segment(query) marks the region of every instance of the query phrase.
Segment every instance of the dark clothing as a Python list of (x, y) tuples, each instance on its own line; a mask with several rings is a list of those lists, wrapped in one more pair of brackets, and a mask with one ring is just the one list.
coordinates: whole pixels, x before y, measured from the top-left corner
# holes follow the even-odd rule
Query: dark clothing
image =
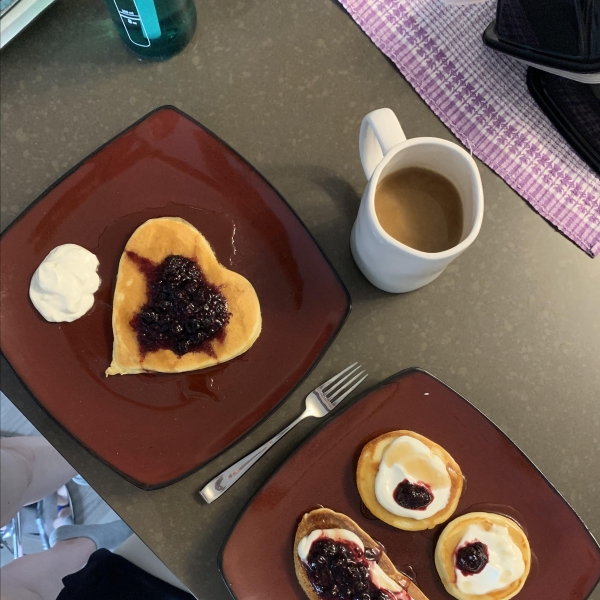
[(147, 573), (121, 556), (116, 555), (105, 549), (99, 549), (91, 555), (87, 564), (83, 569), (64, 578), (63, 583), (65, 587), (58, 596), (57, 600), (194, 600), (193, 596)]

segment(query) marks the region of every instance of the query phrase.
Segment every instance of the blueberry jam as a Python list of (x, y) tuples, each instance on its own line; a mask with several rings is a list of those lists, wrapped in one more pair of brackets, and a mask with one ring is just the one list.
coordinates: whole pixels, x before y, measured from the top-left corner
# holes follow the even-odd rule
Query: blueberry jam
[(399, 483), (394, 492), (393, 496), (395, 501), (404, 508), (414, 510), (424, 510), (432, 502), (434, 497), (429, 488), (424, 485), (410, 483), (406, 478)]
[(486, 545), (478, 541), (468, 543), (456, 551), (456, 566), (465, 576), (469, 575), (473, 575), (481, 572), (489, 562), (489, 555)]
[(366, 549), (364, 553), (359, 547), (350, 542), (335, 541), (329, 538), (323, 537), (314, 541), (303, 564), (310, 582), (320, 599), (325, 600), (337, 599), (360, 600), (393, 600), (407, 598), (408, 594), (401, 594), (381, 589), (374, 584), (370, 576), (369, 561), (377, 562), (382, 552), (378, 549)]
[(382, 552), (381, 548), (375, 547), (371, 548), (366, 548), (364, 552), (364, 555), (366, 559), (371, 561), (378, 562), (381, 557), (382, 553)]
[(215, 357), (211, 342), (216, 339), (223, 341), (225, 333), (224, 329), (230, 318), (226, 300), (218, 287), (207, 282), (197, 262), (179, 255), (170, 255), (159, 265), (128, 250), (127, 255), (147, 278), (147, 302), (131, 320), (131, 325), (136, 332), (141, 354), (163, 349), (169, 349), (179, 356), (192, 352), (203, 351)]

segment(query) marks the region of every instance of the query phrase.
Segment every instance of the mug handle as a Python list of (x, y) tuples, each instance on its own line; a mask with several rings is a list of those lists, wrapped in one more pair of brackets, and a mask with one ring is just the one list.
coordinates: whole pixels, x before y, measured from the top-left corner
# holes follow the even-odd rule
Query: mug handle
[(368, 181), (378, 165), (391, 148), (406, 140), (406, 137), (394, 112), (388, 108), (382, 108), (371, 112), (362, 119), (359, 137), (359, 149), (362, 166)]

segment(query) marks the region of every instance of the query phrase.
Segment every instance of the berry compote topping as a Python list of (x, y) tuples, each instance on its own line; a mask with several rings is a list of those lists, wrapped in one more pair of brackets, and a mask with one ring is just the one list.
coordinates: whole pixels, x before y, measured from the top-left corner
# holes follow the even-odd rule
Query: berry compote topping
[(408, 594), (400, 593), (382, 589), (376, 586), (371, 579), (369, 561), (377, 562), (382, 552), (378, 549), (366, 549), (364, 553), (357, 545), (347, 541), (341, 542), (324, 537), (314, 541), (303, 564), (310, 582), (320, 599), (325, 600), (337, 599), (360, 600), (392, 600), (410, 598)]
[(408, 479), (405, 479), (399, 483), (394, 492), (393, 496), (395, 501), (404, 508), (414, 510), (424, 510), (433, 501), (434, 497), (431, 491), (426, 485), (414, 484), (408, 481)]
[(382, 553), (382, 552), (381, 548), (377, 547), (372, 547), (374, 548), (366, 548), (364, 552), (364, 555), (366, 559), (371, 561), (378, 562), (381, 557)]
[(147, 302), (132, 318), (131, 325), (136, 332), (141, 354), (163, 349), (169, 349), (179, 356), (192, 352), (203, 351), (215, 357), (211, 342), (216, 339), (223, 341), (225, 333), (224, 329), (230, 318), (226, 300), (218, 287), (207, 282), (197, 262), (179, 255), (170, 255), (160, 264), (156, 264), (128, 250), (127, 255), (147, 278)]
[(487, 546), (481, 542), (476, 541), (467, 544), (463, 546), (456, 551), (456, 566), (465, 576), (477, 574), (481, 572), (489, 562), (489, 556)]

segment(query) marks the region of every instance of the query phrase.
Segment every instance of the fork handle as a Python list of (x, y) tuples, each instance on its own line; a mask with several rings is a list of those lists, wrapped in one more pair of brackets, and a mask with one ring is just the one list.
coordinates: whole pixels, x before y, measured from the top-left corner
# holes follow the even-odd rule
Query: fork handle
[(209, 504), (218, 498), (247, 472), (264, 454), (286, 434), (301, 421), (311, 415), (310, 411), (305, 410), (301, 415), (276, 435), (259, 447), (247, 455), (242, 458), (211, 480), (200, 492), (205, 501)]

